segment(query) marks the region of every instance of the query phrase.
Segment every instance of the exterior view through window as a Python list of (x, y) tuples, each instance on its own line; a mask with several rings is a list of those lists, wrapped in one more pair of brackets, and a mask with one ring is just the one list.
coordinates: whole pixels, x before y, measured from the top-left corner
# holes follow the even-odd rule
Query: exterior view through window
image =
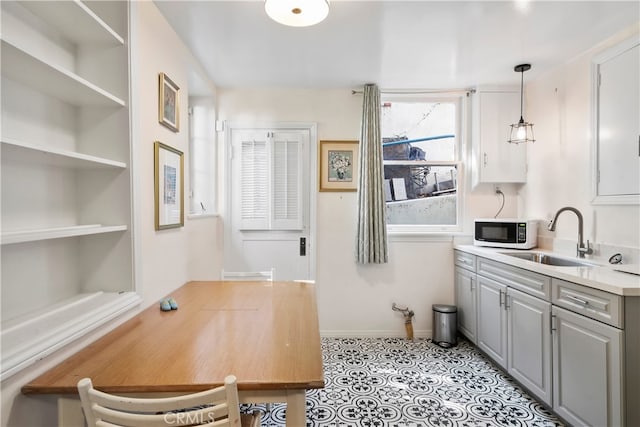
[(381, 120), (387, 220), (390, 230), (400, 230), (406, 225), (408, 229), (435, 230), (454, 229), (458, 223), (458, 191), (457, 178), (459, 154), (460, 112), (459, 98), (432, 100), (399, 100), (383, 99)]

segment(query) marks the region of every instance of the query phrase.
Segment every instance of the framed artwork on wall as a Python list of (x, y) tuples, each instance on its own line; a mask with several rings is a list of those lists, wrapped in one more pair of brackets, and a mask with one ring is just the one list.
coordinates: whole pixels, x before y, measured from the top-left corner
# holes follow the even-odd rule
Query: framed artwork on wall
[(168, 128), (175, 132), (179, 132), (179, 87), (164, 73), (159, 73), (159, 122)]
[(158, 141), (154, 142), (155, 176), (155, 229), (160, 230), (169, 228), (180, 227), (184, 225), (184, 160), (182, 152)]
[(319, 166), (319, 191), (356, 191), (357, 187), (358, 157), (359, 155), (358, 145), (359, 141), (320, 141)]

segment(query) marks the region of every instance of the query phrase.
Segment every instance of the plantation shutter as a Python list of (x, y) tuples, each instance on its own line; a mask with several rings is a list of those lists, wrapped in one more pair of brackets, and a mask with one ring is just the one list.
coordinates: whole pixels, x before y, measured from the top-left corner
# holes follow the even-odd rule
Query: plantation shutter
[(269, 229), (269, 161), (267, 141), (265, 137), (265, 140), (242, 140), (240, 147), (240, 166), (241, 172), (240, 176), (241, 182), (241, 207), (240, 211), (241, 219), (241, 227), (245, 229)]
[(264, 138), (243, 138), (240, 142), (240, 162), (241, 198), (240, 215), (241, 229), (248, 230), (302, 230), (302, 172), (301, 165), (304, 140), (298, 132), (264, 132)]
[(272, 139), (273, 145), (273, 228), (277, 229), (298, 230), (302, 229), (302, 199), (301, 186), (302, 180), (301, 173), (302, 149), (299, 134), (287, 132), (276, 133)]

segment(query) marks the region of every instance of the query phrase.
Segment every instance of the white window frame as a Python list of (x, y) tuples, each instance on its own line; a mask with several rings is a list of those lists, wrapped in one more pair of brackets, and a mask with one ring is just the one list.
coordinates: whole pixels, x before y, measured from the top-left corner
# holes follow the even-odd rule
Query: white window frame
[(464, 169), (463, 154), (463, 149), (466, 145), (468, 111), (469, 105), (467, 92), (457, 92), (439, 93), (382, 94), (381, 102), (454, 102), (456, 106), (457, 117), (456, 132), (456, 143), (454, 147), (454, 161), (403, 161), (393, 160), (383, 161), (383, 165), (392, 165), (405, 164), (429, 166), (455, 166), (457, 178), (456, 205), (456, 225), (387, 224), (387, 231), (389, 236), (440, 234), (457, 234), (463, 230), (463, 210), (466, 176)]
[[(188, 194), (189, 200), (189, 218), (196, 218), (214, 216), (218, 216), (218, 210), (216, 193), (217, 187), (217, 150), (216, 113), (214, 99), (206, 97), (189, 97), (189, 105), (189, 190)], [(203, 174), (205, 180), (201, 179)]]

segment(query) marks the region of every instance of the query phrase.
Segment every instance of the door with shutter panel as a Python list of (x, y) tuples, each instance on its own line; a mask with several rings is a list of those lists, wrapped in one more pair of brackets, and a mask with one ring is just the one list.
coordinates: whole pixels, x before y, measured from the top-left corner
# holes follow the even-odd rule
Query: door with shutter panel
[[(275, 280), (312, 279), (312, 248), (310, 224), (312, 185), (316, 182), (311, 173), (310, 162), (312, 135), (311, 129), (295, 128), (273, 128), (254, 129), (230, 129), (229, 192), (228, 226), (225, 241), (225, 271), (260, 271), (275, 268)], [(300, 240), (304, 239), (303, 249)]]

